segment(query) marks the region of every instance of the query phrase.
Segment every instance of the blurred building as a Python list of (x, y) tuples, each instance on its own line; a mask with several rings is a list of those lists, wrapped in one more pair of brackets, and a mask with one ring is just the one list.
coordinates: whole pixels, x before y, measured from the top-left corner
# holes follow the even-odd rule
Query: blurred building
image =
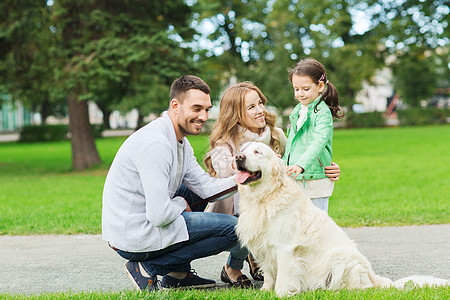
[(392, 74), (390, 69), (386, 68), (379, 70), (375, 73), (372, 83), (363, 82), (363, 87), (361, 91), (357, 94), (355, 100), (356, 104), (353, 106), (353, 110), (358, 113), (378, 111), (383, 112), (387, 110), (388, 104), (388, 99), (393, 97), (394, 93), (394, 88), (392, 82)]
[(37, 115), (24, 108), (21, 103), (13, 103), (10, 96), (4, 94), (0, 94), (0, 131), (8, 132), (9, 131), (15, 131), (26, 125), (36, 124), (35, 123)]

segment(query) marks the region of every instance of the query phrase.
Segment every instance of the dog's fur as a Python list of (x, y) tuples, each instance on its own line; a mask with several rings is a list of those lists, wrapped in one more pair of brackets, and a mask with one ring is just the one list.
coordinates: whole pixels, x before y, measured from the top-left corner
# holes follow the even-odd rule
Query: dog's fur
[[(268, 146), (261, 143), (247, 143), (236, 159), (237, 168), (241, 171), (236, 178), (240, 195), (240, 215), (237, 227), (237, 232), (240, 240), (255, 257), (264, 274), (264, 282), (262, 289), (267, 290), (275, 288), (276, 293), (281, 296), (308, 290), (323, 289), (339, 290), (345, 288), (350, 289), (376, 287), (388, 287), (394, 285), (391, 280), (375, 274), (368, 259), (358, 251), (356, 245), (328, 215), (313, 205), (310, 199), (303, 195), (297, 184), (287, 176), (284, 163)], [(247, 177), (249, 172), (252, 173), (249, 181), (242, 183)]]

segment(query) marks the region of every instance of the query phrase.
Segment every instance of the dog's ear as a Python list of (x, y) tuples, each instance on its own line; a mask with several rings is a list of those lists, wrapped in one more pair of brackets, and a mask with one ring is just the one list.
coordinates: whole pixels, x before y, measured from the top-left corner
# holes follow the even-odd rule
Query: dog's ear
[(272, 164), (272, 176), (275, 177), (281, 177), (286, 171), (286, 169), (283, 161), (278, 157), (274, 157), (273, 156), (271, 166)]

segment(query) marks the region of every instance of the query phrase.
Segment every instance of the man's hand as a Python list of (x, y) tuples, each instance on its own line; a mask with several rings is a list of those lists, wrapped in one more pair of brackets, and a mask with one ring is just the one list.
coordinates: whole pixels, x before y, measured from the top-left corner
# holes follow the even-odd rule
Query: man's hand
[(187, 201), (185, 200), (187, 199), (184, 199), (186, 203), (186, 206), (185, 211), (188, 212), (192, 212), (192, 211)]
[(290, 165), (292, 166), (287, 166), (287, 174), (290, 178), (293, 174), (293, 176), (292, 178), (294, 179), (300, 174), (303, 172), (303, 168), (297, 165)]
[(340, 174), (340, 166), (333, 162), (332, 161), (331, 166), (326, 166), (325, 169), (325, 175), (333, 181), (338, 181)]

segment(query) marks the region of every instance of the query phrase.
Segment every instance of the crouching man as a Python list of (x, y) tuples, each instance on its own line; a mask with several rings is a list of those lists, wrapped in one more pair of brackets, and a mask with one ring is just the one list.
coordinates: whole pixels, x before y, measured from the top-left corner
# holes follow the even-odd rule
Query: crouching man
[(191, 261), (229, 250), (231, 258), (244, 259), (248, 251), (239, 247), (235, 230), (237, 218), (230, 215), (203, 212), (206, 203), (191, 209), (193, 203), (219, 193), (234, 192), (236, 188), (233, 177), (221, 179), (210, 177), (197, 163), (193, 150), (186, 136), (190, 134), (199, 134), (211, 108), (210, 89), (204, 81), (196, 76), (188, 75), (179, 78), (172, 83), (170, 94), (171, 99), (169, 109), (163, 115), (135, 132), (125, 141), (116, 154), (106, 179), (103, 192), (102, 227), (102, 236), (117, 253), (128, 261), (125, 265), (126, 272), (134, 284), (138, 289), (152, 291), (158, 289), (157, 275), (162, 276), (161, 288), (212, 287), (216, 285), (215, 281), (199, 277), (191, 267)]

